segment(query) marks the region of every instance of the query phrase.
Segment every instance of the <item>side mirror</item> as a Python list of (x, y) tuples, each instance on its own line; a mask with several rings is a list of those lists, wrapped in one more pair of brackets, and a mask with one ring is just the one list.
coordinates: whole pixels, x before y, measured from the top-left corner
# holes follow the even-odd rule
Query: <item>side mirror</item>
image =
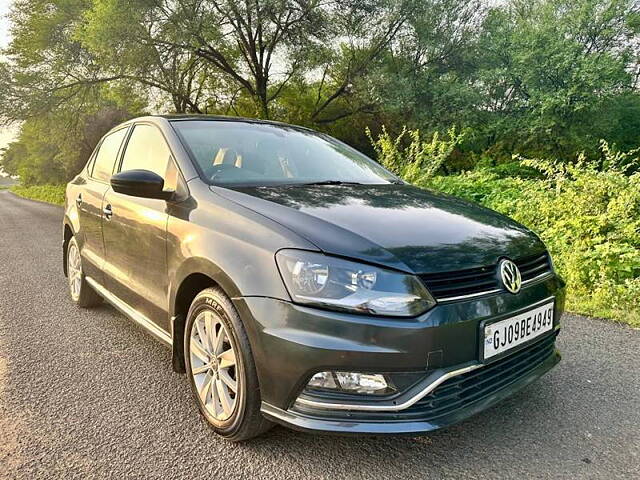
[(140, 170), (130, 170), (122, 172), (112, 176), (110, 182), (114, 191), (123, 194), (137, 197), (169, 200), (173, 197), (174, 192), (163, 190), (164, 186), (164, 179), (152, 171), (138, 169)]

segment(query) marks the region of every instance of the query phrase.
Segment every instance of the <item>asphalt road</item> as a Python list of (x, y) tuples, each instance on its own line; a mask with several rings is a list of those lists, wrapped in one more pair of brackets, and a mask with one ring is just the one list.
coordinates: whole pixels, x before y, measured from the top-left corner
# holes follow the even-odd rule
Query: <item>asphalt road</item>
[(300, 434), (278, 426), (254, 442), (237, 445), (217, 439), (195, 410), (185, 377), (171, 372), (169, 351), (108, 305), (92, 310), (79, 310), (70, 303), (61, 269), (61, 208), (20, 199), (0, 190), (0, 478), (124, 478), (288, 478), (640, 478), (640, 331), (597, 320), (566, 315), (559, 343), (564, 358), (559, 366), (539, 381), (490, 410), (452, 428), (421, 437), (335, 437)]

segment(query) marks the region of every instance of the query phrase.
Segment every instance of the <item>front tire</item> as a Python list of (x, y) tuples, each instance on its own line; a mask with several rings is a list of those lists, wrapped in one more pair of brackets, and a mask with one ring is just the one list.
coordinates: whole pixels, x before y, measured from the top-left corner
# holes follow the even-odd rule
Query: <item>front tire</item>
[(209, 288), (198, 294), (192, 303), (187, 316), (184, 343), (186, 370), (195, 399), (201, 413), (212, 427), (216, 433), (230, 441), (243, 441), (254, 437), (268, 430), (273, 425), (260, 414), (261, 396), (255, 366), (246, 332), (242, 323), (232, 303), (226, 295), (218, 288)]
[(82, 262), (79, 248), (75, 237), (71, 237), (67, 245), (67, 253), (66, 257), (68, 282), (70, 295), (73, 302), (81, 308), (88, 308), (96, 306), (102, 303), (102, 299), (87, 282), (82, 269)]

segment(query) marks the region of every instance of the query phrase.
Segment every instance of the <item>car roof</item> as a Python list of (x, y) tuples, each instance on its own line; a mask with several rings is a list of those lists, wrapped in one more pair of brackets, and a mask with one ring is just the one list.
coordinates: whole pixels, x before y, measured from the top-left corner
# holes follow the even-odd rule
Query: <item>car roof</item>
[(153, 118), (163, 118), (170, 122), (185, 121), (218, 121), (237, 122), (281, 126), (310, 131), (314, 130), (302, 126), (289, 124), (282, 122), (271, 120), (233, 116), (200, 114), (158, 114), (156, 115), (150, 115), (130, 120), (130, 122), (134, 122), (138, 120)]
[(159, 123), (153, 120), (163, 119), (169, 122), (192, 121), (219, 121), (245, 123), (270, 125), (295, 129), (316, 134), (321, 133), (309, 128), (271, 120), (267, 120), (234, 116), (199, 114), (154, 114), (141, 116), (127, 120), (111, 128), (102, 138), (124, 127), (128, 127), (136, 123), (145, 122)]

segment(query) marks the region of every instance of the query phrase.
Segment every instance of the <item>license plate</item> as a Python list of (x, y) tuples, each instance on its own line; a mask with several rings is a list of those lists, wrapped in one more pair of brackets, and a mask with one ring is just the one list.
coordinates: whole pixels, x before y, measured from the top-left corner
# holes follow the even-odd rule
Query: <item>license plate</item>
[(554, 310), (554, 302), (551, 301), (546, 304), (510, 318), (484, 326), (483, 358), (486, 360), (518, 346), (551, 330), (553, 326)]

